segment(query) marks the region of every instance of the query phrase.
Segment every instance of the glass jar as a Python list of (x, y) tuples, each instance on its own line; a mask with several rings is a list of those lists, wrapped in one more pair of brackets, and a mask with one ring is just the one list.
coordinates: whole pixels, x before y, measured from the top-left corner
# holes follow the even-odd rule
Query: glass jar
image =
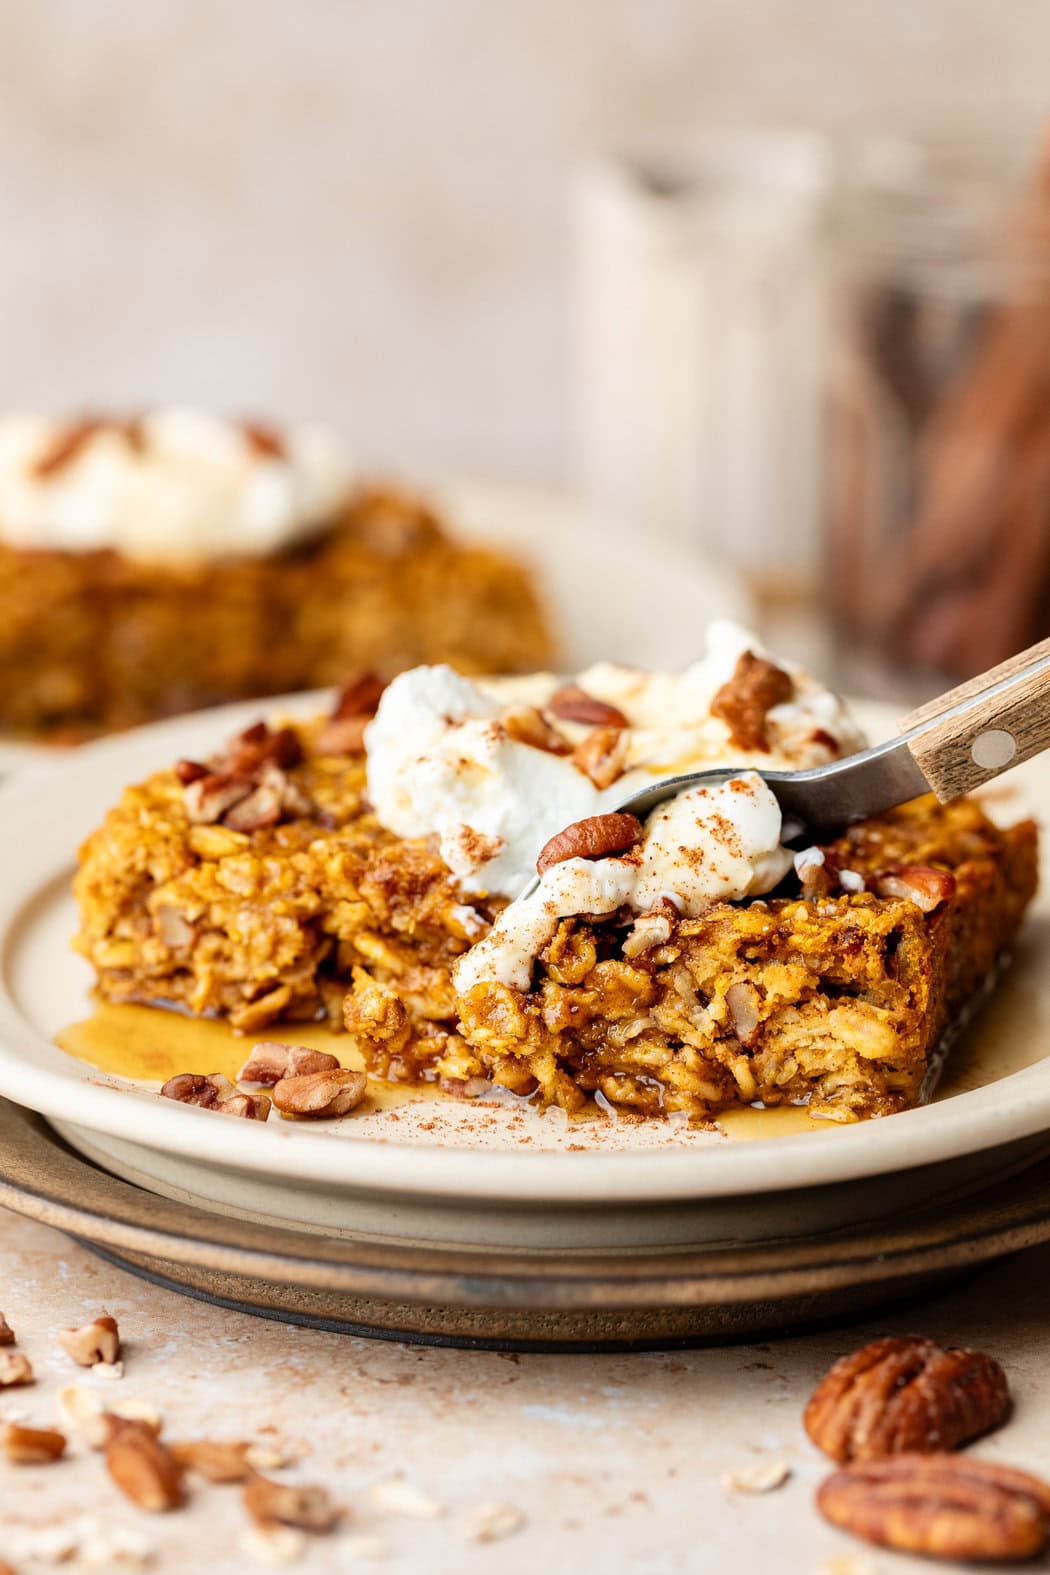
[(836, 226), (838, 237), (826, 454), (827, 576), (820, 595), (831, 627), (839, 683), (860, 693), (921, 697), (987, 668), (1050, 632), (1050, 155), (1040, 169), (1033, 150), (881, 142), (862, 145), (845, 158), (838, 186)]

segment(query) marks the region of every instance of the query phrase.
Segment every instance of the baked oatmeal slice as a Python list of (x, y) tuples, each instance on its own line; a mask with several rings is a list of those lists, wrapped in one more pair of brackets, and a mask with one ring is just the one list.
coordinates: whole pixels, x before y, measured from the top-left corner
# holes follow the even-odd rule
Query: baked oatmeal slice
[(82, 848), (74, 889), (81, 915), (76, 947), (94, 966), (98, 990), (107, 1000), (165, 1004), (227, 1018), (235, 1028), (252, 1033), (278, 1019), (342, 1021), (342, 1001), (356, 969), (366, 969), (376, 991), (396, 979), (399, 1010), (411, 1010), (417, 1033), (426, 1037), (455, 1013), (449, 966), (489, 924), (494, 905), (465, 903), (444, 863), (424, 839), (400, 840), (382, 828), (367, 805), (361, 731), (366, 715), (343, 714), (312, 724), (272, 730), (261, 724), (232, 740), (223, 756), (206, 763), (182, 761), (129, 788)]
[(925, 798), (853, 828), (839, 840), (798, 860), (803, 877), (792, 876), (768, 899), (716, 903), (700, 917), (681, 918), (669, 902), (644, 915), (620, 911), (604, 919), (565, 918), (537, 958), (529, 988), (522, 990), (490, 977), (471, 984), (459, 997), (460, 1033), (474, 1055), (461, 1057), (461, 1076), (480, 1076), (574, 1111), (591, 1095), (644, 1115), (679, 1111), (706, 1118), (736, 1104), (807, 1104), (812, 1114), (842, 1121), (885, 1114), (916, 1104), (938, 1046), (989, 979), (1017, 930), (1036, 885), (1036, 828), (1028, 821), (1002, 832), (968, 799), (944, 806)]

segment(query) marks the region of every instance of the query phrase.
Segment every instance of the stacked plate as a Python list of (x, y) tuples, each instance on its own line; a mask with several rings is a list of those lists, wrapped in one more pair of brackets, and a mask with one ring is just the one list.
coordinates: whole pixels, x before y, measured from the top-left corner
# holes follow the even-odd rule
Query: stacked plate
[[(1049, 986), (1045, 972), (1049, 902), (1040, 897), (1015, 962), (953, 1050), (941, 1095), (925, 1108), (846, 1128), (762, 1111), (709, 1131), (669, 1122), (597, 1120), (579, 1123), (514, 1102), (414, 1101), (330, 1124), (225, 1122), (156, 1097), (156, 1086), (123, 1079), (62, 1052), (54, 1036), (91, 1012), (90, 971), (69, 949), (77, 918), (69, 888), (77, 847), (128, 784), (178, 756), (201, 757), (260, 714), (256, 702), (168, 722), (82, 749), (49, 769), (16, 776), (0, 791), (1, 942), (0, 1111), (0, 1202), (63, 1228), (135, 1269), (187, 1290), (273, 1315), (413, 1338), (518, 1345), (661, 1343), (785, 1328), (892, 1300), (998, 1254), (1050, 1236)], [(665, 555), (659, 578), (669, 616), (700, 626), (712, 608), (709, 578), (682, 564), (668, 580)], [(605, 619), (618, 608), (626, 629), (638, 600), (658, 593), (644, 553), (600, 588)], [(1008, 778), (992, 808), (1015, 819), (1046, 801), (1050, 767), (1037, 761)], [(300, 695), (274, 708), (310, 715), (327, 697)], [(633, 652), (678, 663), (689, 653)]]

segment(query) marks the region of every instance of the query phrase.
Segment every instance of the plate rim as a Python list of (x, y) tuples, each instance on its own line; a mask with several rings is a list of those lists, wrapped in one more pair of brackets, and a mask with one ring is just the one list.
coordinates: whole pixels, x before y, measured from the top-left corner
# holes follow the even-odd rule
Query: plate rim
[(983, 1089), (961, 1093), (942, 1103), (824, 1133), (812, 1132), (685, 1150), (587, 1152), (467, 1150), (328, 1135), (285, 1124), (224, 1123), (217, 1133), (208, 1114), (157, 1099), (150, 1091), (83, 1081), (34, 1063), (34, 1053), (61, 1054), (25, 1016), (10, 987), (10, 958), (21, 920), (70, 868), (70, 851), (47, 846), (46, 829), (80, 814), (83, 824), (69, 834), (72, 845), (102, 817), (79, 803), (111, 805), (127, 783), (162, 760), (205, 750), (266, 708), (293, 714), (325, 705), (330, 690), (244, 702), (161, 722), (85, 746), (51, 770), (0, 784), (0, 854), (6, 877), (0, 888), (0, 1094), (48, 1116), (234, 1170), (265, 1171), (297, 1182), (503, 1202), (644, 1203), (760, 1194), (783, 1185), (785, 1164), (793, 1187), (843, 1182), (979, 1152), (1050, 1127), (1050, 1056)]

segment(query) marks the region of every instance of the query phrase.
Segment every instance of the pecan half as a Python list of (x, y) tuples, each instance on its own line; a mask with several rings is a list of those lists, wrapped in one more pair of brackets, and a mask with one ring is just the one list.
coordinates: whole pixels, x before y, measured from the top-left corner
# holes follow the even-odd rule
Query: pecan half
[(5, 1351), (0, 1354), (0, 1389), (25, 1386), (35, 1382), (33, 1368), (28, 1358), (20, 1352)]
[(629, 719), (620, 709), (591, 695), (576, 683), (569, 683), (559, 688), (547, 702), (546, 709), (560, 719), (604, 727), (623, 729), (629, 727)]
[(516, 741), (552, 754), (563, 755), (571, 752), (571, 745), (546, 719), (538, 708), (531, 706), (523, 706), (505, 713), (501, 718), (501, 724), (508, 736)]
[(62, 1457), (66, 1446), (66, 1437), (58, 1430), (29, 1428), (10, 1422), (3, 1432), (3, 1449), (8, 1460), (15, 1464), (40, 1464), (51, 1463)]
[(930, 1557), (966, 1561), (1022, 1561), (1038, 1555), (1050, 1541), (1050, 1485), (1025, 1472), (952, 1454), (915, 1454), (850, 1466), (826, 1479), (817, 1493), (817, 1508), (830, 1523), (874, 1544)]
[(16, 1343), (16, 1337), (2, 1312), (0, 1312), (0, 1347), (9, 1346)]
[(747, 751), (767, 751), (769, 747), (766, 725), (767, 714), (775, 706), (791, 698), (795, 687), (790, 675), (774, 663), (746, 650), (738, 659), (733, 675), (716, 693), (710, 707), (711, 714), (726, 723), (733, 743)]
[(223, 820), (225, 825), (234, 830), (247, 833), (276, 824), (281, 819), (283, 806), (281, 790), (278, 785), (264, 782), (232, 805), (224, 815)]
[(171, 1453), (180, 1469), (192, 1471), (214, 1484), (244, 1483), (254, 1474), (248, 1458), (252, 1446), (247, 1441), (213, 1441), (201, 1440), (171, 1445)]
[(260, 1476), (254, 1476), (246, 1485), (243, 1496), (245, 1506), (254, 1521), (261, 1526), (283, 1525), (295, 1527), (314, 1534), (324, 1534), (335, 1528), (341, 1513), (324, 1487), (280, 1484)]
[(922, 1336), (907, 1336), (878, 1340), (836, 1363), (812, 1395), (802, 1421), (810, 1440), (837, 1462), (872, 1460), (907, 1452), (933, 1452), (953, 1449), (1003, 1423), (1011, 1403), (1005, 1374), (994, 1358), (968, 1348), (945, 1350)]
[(611, 786), (623, 773), (626, 762), (629, 735), (626, 730), (612, 727), (599, 727), (592, 730), (572, 753), (572, 764), (587, 776), (598, 789), (603, 790)]
[(273, 1104), (281, 1113), (313, 1118), (332, 1117), (345, 1114), (361, 1101), (367, 1086), (367, 1078), (364, 1072), (338, 1068), (337, 1069), (282, 1078), (273, 1088)]
[(930, 913), (941, 904), (948, 902), (955, 896), (956, 878), (951, 871), (930, 866), (907, 865), (881, 873), (874, 881), (874, 889), (879, 896), (904, 898), (913, 902), (925, 913)]
[(271, 1086), (290, 1076), (338, 1070), (340, 1064), (337, 1058), (329, 1053), (313, 1050), (307, 1047), (272, 1041), (264, 1041), (253, 1045), (248, 1057), (237, 1073), (237, 1080)]
[(536, 867), (541, 875), (553, 865), (575, 857), (595, 859), (626, 851), (640, 840), (642, 833), (641, 823), (635, 816), (618, 812), (589, 817), (571, 824), (551, 838), (541, 850)]
[(112, 1432), (105, 1454), (106, 1465), (110, 1475), (125, 1496), (142, 1509), (151, 1513), (160, 1513), (179, 1507), (184, 1501), (181, 1467), (147, 1424), (112, 1418)]
[(108, 1315), (102, 1315), (81, 1326), (61, 1331), (57, 1337), (59, 1346), (80, 1366), (91, 1367), (99, 1363), (114, 1364), (119, 1357), (121, 1346), (117, 1321)]

